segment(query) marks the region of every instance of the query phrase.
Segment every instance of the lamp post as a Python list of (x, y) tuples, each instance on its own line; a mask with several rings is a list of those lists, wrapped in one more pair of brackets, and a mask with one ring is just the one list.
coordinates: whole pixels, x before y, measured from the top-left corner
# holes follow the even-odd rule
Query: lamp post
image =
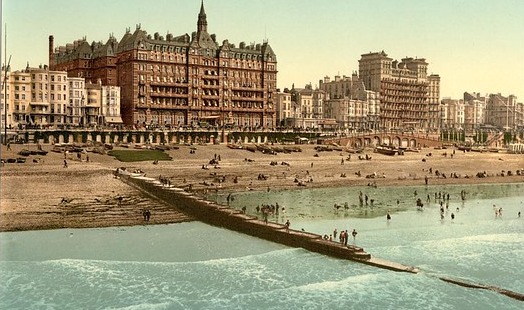
[[(7, 75), (8, 69), (10, 65), (11, 55), (9, 57), (9, 61), (4, 61), (4, 86), (3, 84), (4, 92), (4, 140), (3, 138), (4, 145), (7, 145)], [(4, 54), (5, 60), (7, 60), (7, 26), (6, 24), (4, 29), (5, 33)]]

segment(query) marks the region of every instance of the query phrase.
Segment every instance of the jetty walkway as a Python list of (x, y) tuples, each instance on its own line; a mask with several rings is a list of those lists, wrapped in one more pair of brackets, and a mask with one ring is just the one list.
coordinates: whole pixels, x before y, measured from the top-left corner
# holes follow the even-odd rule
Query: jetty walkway
[(318, 234), (290, 229), (286, 229), (285, 225), (261, 220), (256, 217), (245, 214), (239, 210), (212, 202), (193, 195), (180, 188), (164, 185), (157, 179), (146, 177), (141, 174), (130, 173), (124, 170), (117, 169), (115, 175), (126, 183), (144, 192), (153, 198), (172, 206), (202, 222), (215, 226), (222, 227), (256, 237), (288, 246), (301, 248), (340, 259), (345, 259), (389, 270), (401, 272), (418, 273), (420, 269), (373, 257), (362, 248), (351, 245), (346, 246), (338, 242), (325, 240)]

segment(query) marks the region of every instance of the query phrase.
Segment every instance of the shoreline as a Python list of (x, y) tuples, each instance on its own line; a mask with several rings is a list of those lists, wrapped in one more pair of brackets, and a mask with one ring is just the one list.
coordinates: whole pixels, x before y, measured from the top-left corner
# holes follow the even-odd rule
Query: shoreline
[[(11, 163), (2, 166), (0, 189), (0, 232), (70, 228), (95, 228), (178, 223), (194, 220), (173, 207), (165, 205), (147, 197), (138, 190), (115, 178), (112, 172), (118, 167), (143, 170), (147, 176), (168, 178), (172, 185), (191, 190), (200, 197), (210, 193), (226, 194), (248, 191), (277, 191), (298, 189), (355, 186), (364, 186), (375, 182), (377, 187), (402, 186), (424, 186), (426, 176), (430, 185), (464, 185), (524, 182), (524, 175), (516, 175), (515, 171), (524, 169), (524, 155), (500, 153), (456, 153), (453, 159), (449, 157), (451, 150), (424, 149), (419, 153), (407, 153), (403, 156), (389, 156), (373, 153), (371, 149), (364, 151), (372, 160), (357, 160), (359, 154), (349, 154), (345, 152), (317, 152), (312, 145), (301, 145), (302, 152), (272, 155), (231, 149), (224, 145), (197, 145), (195, 153), (190, 153), (190, 146), (181, 146), (176, 150), (167, 151), (172, 161), (122, 163), (110, 156), (92, 153), (82, 154), (80, 160), (69, 155), (67, 168), (63, 168), (64, 154), (50, 152), (45, 156), (30, 156), (24, 164)], [(2, 158), (17, 157), (16, 153), (23, 148), (34, 150), (37, 145), (11, 145), (12, 151), (2, 146)], [(144, 209), (151, 209), (152, 216), (150, 222), (143, 222), (142, 213)], [(208, 162), (218, 155), (222, 158), (216, 168)], [(477, 178), (474, 173), (486, 171), (487, 177)], [(435, 176), (436, 169), (442, 172), (448, 177)], [(457, 173), (461, 177), (449, 178), (450, 173)], [(43, 150), (51, 151), (51, 145), (44, 145)], [(507, 176), (507, 171), (512, 171), (513, 176)], [(297, 186), (300, 181), (304, 186)], [(208, 169), (201, 168), (207, 165)]]

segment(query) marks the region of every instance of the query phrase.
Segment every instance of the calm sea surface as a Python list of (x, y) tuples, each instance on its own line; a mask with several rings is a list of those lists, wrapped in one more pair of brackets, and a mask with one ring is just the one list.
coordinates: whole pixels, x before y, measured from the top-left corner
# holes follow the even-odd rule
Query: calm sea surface
[[(388, 271), (348, 261), (331, 258), (301, 249), (291, 248), (197, 222), (168, 225), (118, 228), (39, 231), (0, 233), (0, 309), (476, 309), (523, 309), (524, 303), (490, 291), (464, 288), (438, 280), (438, 276), (458, 278), (524, 293), (524, 216), (518, 219), (517, 212), (524, 212), (524, 184), (499, 185), (410, 187), (307, 189), (277, 192), (252, 192), (234, 195), (232, 205), (239, 208), (246, 205), (249, 213), (256, 213), (255, 207), (263, 203), (277, 203), (286, 209), (272, 220), (291, 221), (291, 227), (328, 235), (336, 229), (358, 230), (355, 243), (377, 257), (419, 267), (422, 273), (416, 275)], [(450, 193), (450, 200), (442, 221), (438, 203), (434, 198), (434, 192)], [(359, 190), (374, 200), (374, 207), (358, 206)], [(417, 211), (414, 204), (417, 196), (425, 202), (425, 211)], [(401, 211), (392, 212), (390, 222), (386, 221), (385, 213), (388, 209)], [(494, 205), (502, 210), (502, 217), (495, 217)], [(461, 202), (460, 190), (466, 190), (466, 200)], [(334, 208), (334, 204), (343, 205), (347, 202), (348, 209)], [(217, 200), (226, 201), (221, 195)], [(429, 193), (430, 203), (426, 202)]]

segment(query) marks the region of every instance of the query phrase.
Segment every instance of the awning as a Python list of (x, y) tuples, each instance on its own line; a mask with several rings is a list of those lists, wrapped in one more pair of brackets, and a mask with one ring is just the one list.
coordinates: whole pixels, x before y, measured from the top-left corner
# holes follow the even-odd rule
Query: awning
[(210, 119), (216, 119), (220, 118), (220, 115), (214, 115), (210, 116), (201, 116), (200, 118), (201, 120)]
[(337, 122), (334, 120), (324, 120), (318, 123), (321, 125), (337, 125)]
[(113, 117), (105, 117), (106, 124), (107, 123), (123, 123), (123, 122), (120, 116), (115, 116)]

